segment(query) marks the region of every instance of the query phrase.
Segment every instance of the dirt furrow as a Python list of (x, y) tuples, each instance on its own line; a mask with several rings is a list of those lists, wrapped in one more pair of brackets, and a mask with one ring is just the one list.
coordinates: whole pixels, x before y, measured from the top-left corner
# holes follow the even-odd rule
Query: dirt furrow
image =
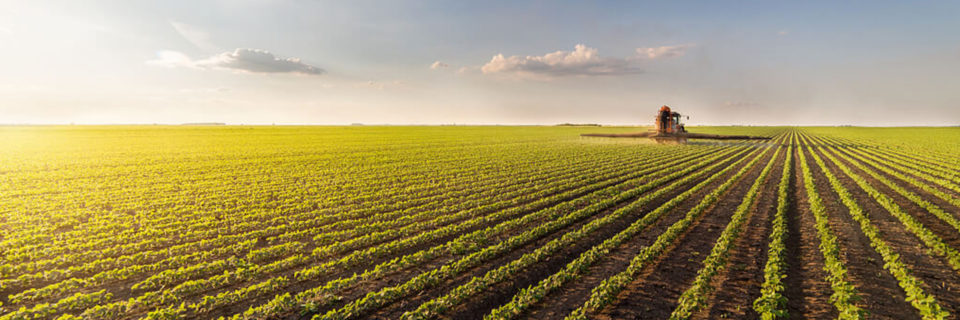
[[(960, 232), (955, 228), (948, 224), (914, 202), (898, 193), (880, 181), (874, 178), (861, 169), (856, 167), (851, 161), (857, 161), (857, 164), (863, 164), (855, 159), (841, 159), (850, 169), (863, 178), (883, 194), (889, 197), (907, 213), (914, 217), (938, 236), (947, 244), (954, 248), (960, 248)], [(895, 177), (885, 176), (886, 180), (895, 181)], [(836, 157), (836, 150), (831, 150), (831, 154)], [(882, 175), (883, 176), (882, 172), (875, 170), (870, 170)], [(897, 185), (905, 188), (906, 186)], [(924, 200), (929, 200), (925, 197)]]
[[(726, 192), (720, 196), (720, 200), (703, 213), (685, 233), (677, 239), (665, 255), (646, 268), (635, 281), (625, 288), (611, 305), (592, 317), (597, 319), (668, 318), (676, 306), (679, 296), (689, 287), (702, 265), (703, 259), (707, 256), (752, 183), (759, 175), (765, 160), (761, 160)], [(763, 157), (768, 160), (772, 153)]]
[(576, 308), (582, 305), (589, 298), (592, 289), (604, 280), (622, 271), (629, 265), (631, 260), (643, 247), (651, 244), (665, 230), (671, 225), (682, 218), (686, 212), (696, 206), (706, 194), (721, 184), (736, 172), (732, 171), (721, 178), (709, 184), (676, 207), (667, 212), (658, 220), (633, 238), (611, 251), (603, 259), (589, 268), (581, 278), (571, 281), (560, 290), (551, 293), (542, 301), (525, 313), (523, 317), (535, 319), (562, 319)]
[(782, 174), (788, 155), (784, 146), (784, 152), (779, 156), (777, 161), (759, 192), (757, 204), (751, 211), (749, 218), (746, 222), (740, 235), (730, 250), (727, 265), (711, 282), (712, 288), (717, 288), (709, 298), (708, 308), (696, 315), (696, 318), (714, 319), (719, 318), (757, 318), (758, 314), (752, 308), (753, 300), (760, 296), (761, 286), (765, 280), (763, 270), (767, 260), (767, 248), (764, 244), (769, 242), (769, 235), (772, 225), (773, 216), (777, 211), (777, 191), (779, 186), (776, 182)]
[[(960, 275), (953, 271), (947, 263), (940, 258), (927, 254), (925, 246), (892, 215), (856, 184), (850, 177), (845, 174), (831, 161), (825, 157), (821, 156), (829, 168), (838, 178), (848, 190), (856, 201), (868, 215), (872, 223), (880, 229), (886, 242), (899, 254), (902, 261), (911, 267), (912, 274), (922, 280), (925, 284), (923, 288), (926, 292), (935, 296), (943, 307), (950, 313), (955, 314), (960, 306)], [(871, 249), (869, 254), (846, 252), (847, 260), (852, 262), (848, 267), (852, 276), (860, 275), (854, 281), (864, 300), (862, 304), (873, 316), (903, 319), (919, 318), (917, 312), (905, 299), (905, 294), (889, 272), (882, 270), (883, 260)], [(858, 228), (855, 233), (867, 244), (867, 239)], [(825, 198), (825, 203), (834, 204), (838, 207), (842, 206), (839, 201), (830, 201)], [(877, 266), (872, 268), (861, 270), (865, 263)]]
[[(463, 257), (464, 256), (446, 256), (415, 267), (399, 270), (374, 279), (362, 282), (358, 285), (352, 286), (341, 293), (342, 300), (327, 307), (322, 311), (339, 308), (349, 302), (360, 298), (370, 292), (375, 292), (387, 287), (401, 284), (424, 272), (428, 272)], [(476, 270), (488, 267), (494, 262), (499, 266), (498, 261), (514, 255), (528, 248), (536, 248), (550, 241), (575, 227), (578, 228), (583, 225), (610, 213), (614, 209), (608, 209), (603, 212), (590, 217), (552, 234), (524, 246), (504, 256), (468, 272), (470, 275)], [(526, 231), (526, 228), (493, 237), (488, 243), (492, 244), (497, 243)], [(418, 301), (425, 298), (424, 293), (413, 298), (404, 299), (394, 304), (400, 304), (403, 309), (410, 307), (412, 301)], [(630, 201), (624, 201), (613, 208), (618, 208), (626, 205)], [(637, 196), (642, 197), (650, 192)], [(414, 303), (413, 308), (420, 303)], [(418, 249), (426, 249), (425, 246)], [(577, 210), (582, 208), (573, 208)]]
[[(960, 206), (956, 206), (925, 190), (892, 175), (884, 172), (875, 164), (870, 164), (854, 159), (885, 178), (893, 182), (898, 186), (919, 196), (924, 200), (933, 204), (956, 217), (960, 220)], [(917, 181), (930, 187), (936, 188), (937, 185), (921, 178), (911, 177)], [(854, 154), (861, 157), (863, 155), (854, 151), (863, 152), (860, 150), (842, 149), (849, 154)], [(896, 170), (883, 165), (884, 169)], [(866, 158), (872, 161), (874, 159)]]
[[(830, 227), (835, 233), (841, 249), (841, 256), (848, 271), (849, 280), (856, 288), (862, 300), (857, 304), (875, 316), (908, 319), (915, 318), (916, 314), (913, 309), (905, 300), (905, 294), (893, 276), (883, 268), (884, 262), (881, 256), (870, 245), (870, 241), (860, 228), (859, 224), (853, 219), (848, 210), (841, 202), (838, 194), (833, 189), (821, 168), (812, 168), (818, 191), (829, 215)], [(839, 177), (844, 174), (836, 168), (830, 168), (831, 172)], [(858, 186), (844, 185), (851, 191)], [(808, 154), (808, 160), (812, 161), (812, 156)], [(811, 162), (815, 167), (817, 163)]]
[[(960, 193), (957, 192), (937, 183), (931, 182), (927, 178), (917, 174), (905, 171), (902, 169), (888, 166), (889, 169), (893, 170), (913, 179), (927, 183), (932, 187), (954, 198), (960, 198)], [(911, 168), (902, 164), (896, 164), (899, 166), (919, 171), (933, 178), (946, 180), (941, 177), (931, 173), (923, 169)], [(861, 148), (860, 149), (865, 151), (869, 151), (872, 153), (870, 154), (880, 159), (883, 159), (888, 155), (880, 153), (875, 149), (871, 151), (870, 148)]]
[[(447, 316), (452, 319), (461, 319), (465, 317), (481, 317), (487, 312), (508, 301), (519, 290), (533, 284), (559, 270), (586, 250), (619, 232), (635, 220), (642, 217), (650, 210), (645, 210), (631, 213), (613, 223), (597, 230), (589, 237), (553, 255), (510, 281), (493, 286), (485, 292), (461, 304)], [(553, 233), (549, 236), (510, 253), (491, 262), (463, 274), (439, 287), (429, 290), (429, 294), (422, 294), (415, 298), (405, 300), (402, 308), (395, 304), (387, 307), (376, 313), (373, 317), (383, 319), (396, 319), (404, 312), (412, 310), (422, 303), (445, 293), (477, 276), (482, 276), (487, 272), (515, 260), (554, 239), (579, 228), (593, 220), (607, 215), (650, 192), (620, 204), (588, 219)], [(685, 183), (673, 191), (650, 202), (647, 208), (656, 208), (710, 176), (724, 167), (721, 166), (709, 172), (699, 179)], [(723, 159), (726, 164), (748, 155), (745, 154), (734, 158)]]
[[(460, 236), (462, 234), (456, 234), (441, 238), (410, 248), (405, 249), (390, 255), (370, 260), (363, 264), (347, 269), (325, 274), (322, 278), (306, 281), (294, 280), (283, 292), (297, 293), (321, 285), (327, 281), (342, 277), (346, 277), (356, 273), (362, 273), (380, 263), (385, 262), (397, 257), (427, 249), (432, 246), (447, 242)], [(244, 300), (237, 303), (224, 306), (208, 311), (205, 315), (210, 317), (227, 316), (243, 312), (252, 306), (260, 305), (272, 299), (273, 295), (265, 295), (254, 298)], [(272, 274), (270, 276), (284, 276), (290, 279), (294, 279), (295, 272), (305, 269), (303, 265)], [(218, 289), (222, 291), (239, 288), (254, 283), (246, 282)], [(576, 197), (569, 197), (553, 203), (546, 207), (552, 207), (565, 202), (572, 201)], [(503, 221), (496, 221), (489, 224), (465, 230), (465, 232), (471, 232)], [(444, 263), (453, 258), (450, 257), (441, 257), (437, 263)], [(527, 205), (530, 201), (525, 202), (519, 202), (514, 205), (518, 206)], [(362, 250), (379, 244), (374, 244), (359, 249)], [(642, 164), (641, 162), (631, 164), (638, 166)], [(578, 195), (582, 196), (591, 192), (585, 192)], [(627, 186), (623, 181), (618, 185)], [(530, 214), (535, 211), (530, 211), (523, 214)], [(614, 178), (602, 181), (606, 182)], [(364, 290), (364, 294), (370, 290)]]
[[(826, 281), (827, 273), (824, 269), (825, 265), (823, 256), (819, 250), (820, 241), (817, 235), (815, 218), (810, 209), (807, 195), (803, 185), (802, 170), (796, 169), (793, 174), (791, 207), (787, 214), (788, 237), (786, 243), (786, 276), (784, 280), (784, 295), (787, 299), (787, 309), (791, 318), (808, 319), (825, 319), (837, 317), (837, 312), (829, 300), (832, 290), (830, 284)], [(801, 150), (794, 150), (794, 159), (797, 159), (797, 153)]]
[[(482, 276), (488, 271), (493, 270), (518, 258), (571, 231), (576, 230), (589, 222), (607, 215), (641, 197), (645, 196), (648, 192), (633, 199), (623, 202), (612, 208), (560, 230), (482, 265), (460, 274), (456, 278), (448, 280), (443, 284), (424, 291), (414, 297), (409, 297), (384, 307), (371, 315), (372, 318), (383, 319), (396, 319), (405, 312), (410, 311), (425, 302), (442, 295), (478, 276)], [(513, 292), (520, 289), (519, 283), (526, 279), (530, 281), (536, 281), (558, 270), (581, 253), (590, 248), (579, 244), (554, 255), (528, 275), (520, 276), (514, 281), (506, 285), (506, 291)], [(642, 216), (640, 211), (629, 215), (599, 230), (595, 234), (608, 235), (603, 237), (593, 236), (590, 240), (596, 239), (600, 241), (626, 227), (634, 220)], [(657, 198), (648, 205), (651, 207), (657, 207), (671, 198), (698, 183), (714, 172), (721, 170), (717, 168), (700, 179), (686, 183), (664, 196)], [(502, 302), (482, 299), (461, 304), (466, 305), (476, 304), (475, 308), (482, 310), (489, 310), (509, 300), (513, 293), (503, 293)], [(724, 162), (735, 161), (735, 158), (727, 158)], [(417, 274), (408, 274), (405, 278), (412, 278)], [(501, 293), (493, 295), (499, 297)], [(500, 288), (496, 286), (493, 290)]]

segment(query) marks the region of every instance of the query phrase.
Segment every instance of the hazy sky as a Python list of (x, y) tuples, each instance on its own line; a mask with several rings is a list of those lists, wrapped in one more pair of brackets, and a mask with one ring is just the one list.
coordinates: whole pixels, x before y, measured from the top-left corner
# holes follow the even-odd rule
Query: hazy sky
[(649, 124), (658, 106), (666, 104), (692, 117), (687, 124), (769, 124), (960, 125), (960, 2), (814, 1), (685, 2), (419, 1), (40, 1), (0, 0), (0, 123), (155, 123), (218, 122), (254, 124), (309, 124), (380, 123), (415, 124), (552, 124), (562, 122), (621, 124)]

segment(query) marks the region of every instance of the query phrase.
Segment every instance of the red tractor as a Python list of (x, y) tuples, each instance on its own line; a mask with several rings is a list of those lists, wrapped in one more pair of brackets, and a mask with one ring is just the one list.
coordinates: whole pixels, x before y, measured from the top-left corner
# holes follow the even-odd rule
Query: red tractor
[(680, 122), (681, 114), (671, 111), (670, 107), (665, 105), (660, 108), (657, 116), (655, 119), (655, 130), (647, 132), (629, 133), (615, 133), (607, 134), (599, 133), (581, 134), (581, 136), (600, 137), (629, 138), (634, 138), (641, 137), (650, 138), (660, 143), (683, 143), (690, 139), (736, 140), (766, 140), (770, 137), (762, 137), (739, 135), (723, 135), (692, 133), (688, 133), (685, 129), (684, 125)]
[(660, 135), (669, 134), (686, 133), (684, 126), (680, 121), (681, 114), (675, 112), (671, 112), (671, 109), (665, 105), (659, 109), (659, 112), (655, 122), (657, 134)]

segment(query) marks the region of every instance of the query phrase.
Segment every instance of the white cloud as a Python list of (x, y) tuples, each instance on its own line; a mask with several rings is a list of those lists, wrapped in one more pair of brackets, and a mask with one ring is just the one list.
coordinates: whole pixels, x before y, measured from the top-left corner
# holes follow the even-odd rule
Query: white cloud
[(783, 30), (776, 33), (780, 36), (784, 36), (789, 34), (789, 31), (785, 30)]
[(146, 62), (151, 65), (166, 67), (187, 67), (201, 69), (226, 69), (240, 72), (257, 73), (295, 73), (311, 75), (323, 74), (325, 70), (303, 63), (297, 58), (280, 58), (265, 50), (239, 48), (231, 52), (225, 52), (202, 60), (194, 60), (182, 53), (174, 51), (161, 51), (157, 53), (158, 58)]
[(566, 76), (581, 76), (620, 75), (637, 73), (641, 71), (634, 66), (629, 59), (605, 58), (599, 56), (597, 50), (578, 43), (573, 51), (558, 51), (540, 56), (511, 56), (507, 57), (502, 54), (497, 54), (487, 63), (480, 68), (481, 72), (485, 74), (512, 74), (521, 76), (546, 78)]
[(662, 59), (683, 56), (689, 48), (694, 45), (684, 44), (682, 45), (668, 46), (637, 48), (636, 51), (641, 58), (654, 59)]
[(430, 67), (430, 68), (435, 70), (440, 69), (444, 69), (449, 67), (449, 65), (440, 61), (435, 61)]

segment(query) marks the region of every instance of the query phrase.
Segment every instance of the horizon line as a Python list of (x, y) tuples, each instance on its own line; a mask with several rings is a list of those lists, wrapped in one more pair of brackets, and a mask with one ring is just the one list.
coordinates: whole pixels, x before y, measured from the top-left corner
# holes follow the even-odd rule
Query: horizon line
[[(331, 127), (395, 126), (418, 127), (431, 127), (454, 126), (470, 127), (491, 126), (514, 127), (653, 127), (651, 125), (609, 124), (572, 124), (568, 123), (546, 124), (483, 124), (461, 123), (417, 124), (385, 123), (312, 124), (308, 123), (273, 123), (269, 124), (257, 123), (241, 123), (199, 122), (197, 123), (67, 123), (0, 123), (0, 127), (29, 127), (33, 126), (40, 127), (71, 126), (171, 126), (194, 127), (245, 127), (298, 126)], [(698, 125), (687, 125), (687, 127), (869, 127), (886, 128), (909, 127), (941, 127), (945, 128), (960, 127), (960, 124), (952, 125), (862, 125), (840, 124), (718, 124), (702, 124)]]

